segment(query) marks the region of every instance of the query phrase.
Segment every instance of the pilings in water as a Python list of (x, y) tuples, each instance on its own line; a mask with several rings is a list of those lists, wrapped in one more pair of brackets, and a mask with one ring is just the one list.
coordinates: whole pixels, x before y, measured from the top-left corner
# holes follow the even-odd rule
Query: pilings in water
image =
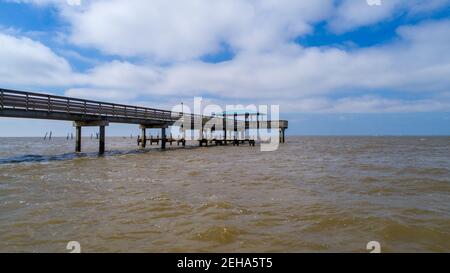
[(226, 115), (224, 112), (223, 117), (223, 133), (224, 131), (223, 139), (224, 143), (222, 144), (227, 145), (227, 122), (228, 118), (227, 120)]
[[(141, 136), (139, 136), (137, 141), (141, 148), (145, 148), (146, 146), (146, 141), (150, 140), (150, 145), (161, 142), (161, 149), (166, 149), (166, 144), (168, 141), (172, 145), (173, 140), (172, 137), (168, 140), (167, 138), (166, 131), (167, 127), (160, 127), (145, 125), (140, 125), (141, 131)], [(147, 139), (146, 132), (147, 129), (161, 129), (161, 138), (158, 136), (155, 140), (152, 135), (150, 138), (151, 139)], [(185, 145), (185, 141), (183, 140), (182, 142), (184, 147)], [(180, 143), (179, 141), (178, 144)]]
[(141, 148), (145, 148), (146, 146), (147, 139), (146, 136), (146, 128), (142, 126), (141, 127), (141, 136), (142, 137), (138, 138), (138, 143), (140, 139), (141, 141)]
[(260, 113), (257, 113), (256, 117), (257, 121), (257, 140), (261, 139), (260, 138), (260, 120), (259, 116), (260, 118)]
[(235, 146), (239, 146), (238, 135), (238, 130), (237, 117), (237, 113), (234, 113), (233, 120), (233, 132), (234, 130), (233, 139), (233, 145)]
[(167, 140), (166, 133), (166, 128), (161, 128), (161, 149), (166, 149), (166, 144)]
[(109, 122), (105, 121), (74, 121), (73, 125), (76, 129), (76, 141), (75, 150), (77, 153), (81, 152), (81, 137), (82, 127), (94, 127), (98, 126), (99, 128), (99, 133), (97, 134), (99, 142), (99, 149), (98, 151), (101, 156), (105, 153), (105, 140), (106, 136), (105, 129), (106, 126), (109, 126)]
[[(279, 143), (285, 143), (285, 130), (287, 127), (287, 122), (283, 121), (264, 121), (264, 119), (260, 119), (261, 115), (257, 114), (253, 115), (249, 113), (243, 114), (234, 113), (230, 115), (222, 114), (218, 116), (207, 117), (190, 115), (186, 117), (182, 117), (183, 122), (179, 123), (180, 131), (182, 138), (173, 139), (171, 134), (169, 138), (166, 132), (170, 125), (164, 124), (140, 125), (141, 133), (137, 140), (137, 145), (144, 149), (149, 141), (151, 146), (154, 142), (162, 148), (160, 149), (166, 149), (167, 144), (174, 142), (178, 144), (182, 143), (184, 147), (186, 143), (185, 135), (187, 130), (191, 130), (192, 139), (198, 140), (199, 146), (208, 146), (215, 143), (215, 145), (227, 145), (232, 144), (236, 146), (247, 144), (254, 147), (259, 140), (263, 141), (260, 136), (260, 130), (262, 129), (279, 130), (279, 139), (278, 134), (275, 140), (279, 140)], [(152, 135), (148, 136), (146, 130), (149, 129), (156, 129), (161, 130), (161, 138), (159, 134), (156, 138)], [(252, 132), (256, 129), (257, 133)], [(198, 131), (198, 137), (195, 135)], [(256, 120), (251, 117), (255, 116)], [(191, 126), (189, 129), (189, 123)]]
[(105, 125), (101, 125), (99, 129), (99, 154), (104, 154), (105, 152)]
[(52, 132), (51, 130), (49, 135), (47, 131), (44, 137), (44, 140), (47, 140), (47, 136), (48, 136), (48, 140), (51, 140), (52, 138)]
[(285, 129), (283, 128), (278, 129), (280, 130), (280, 135), (279, 133), (280, 137), (280, 143), (285, 143)]
[(246, 113), (245, 115), (244, 134), (244, 139), (250, 139), (250, 128), (249, 117), (250, 117), (249, 113)]
[(77, 125), (75, 125), (76, 130), (75, 137), (75, 144), (76, 142), (75, 148), (75, 152), (80, 153), (81, 151), (81, 135), (82, 127)]

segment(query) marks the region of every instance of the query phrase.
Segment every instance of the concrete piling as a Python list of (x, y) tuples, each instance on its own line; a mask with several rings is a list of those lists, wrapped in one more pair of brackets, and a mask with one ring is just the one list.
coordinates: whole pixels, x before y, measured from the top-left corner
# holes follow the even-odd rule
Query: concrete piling
[(76, 126), (76, 141), (75, 139), (76, 144), (75, 151), (78, 153), (82, 152), (81, 151), (81, 128), (83, 127), (79, 126)]
[(103, 155), (105, 152), (105, 127), (103, 124), (101, 127), (100, 125), (99, 136), (99, 154)]
[(161, 149), (164, 149), (162, 150), (166, 149), (166, 128), (161, 128)]
[(146, 138), (146, 129), (145, 127), (141, 127), (141, 148), (145, 148), (146, 146), (147, 139)]
[(81, 133), (82, 127), (88, 127), (99, 126), (99, 133), (97, 133), (97, 139), (99, 139), (99, 154), (102, 155), (105, 153), (105, 127), (109, 125), (109, 122), (105, 121), (74, 121), (73, 125), (76, 129), (76, 140), (75, 151), (78, 153), (82, 152), (81, 151)]

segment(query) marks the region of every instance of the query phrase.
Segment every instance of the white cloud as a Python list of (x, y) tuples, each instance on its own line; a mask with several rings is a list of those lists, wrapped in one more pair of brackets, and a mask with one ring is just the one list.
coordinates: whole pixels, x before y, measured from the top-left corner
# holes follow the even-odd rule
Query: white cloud
[(72, 70), (69, 64), (65, 59), (58, 56), (49, 48), (42, 44), (25, 37), (17, 37), (6, 34), (0, 33), (0, 81), (4, 84), (11, 84), (51, 86), (66, 86), (72, 82)]
[(128, 92), (123, 92), (123, 90), (116, 90), (109, 88), (105, 89), (97, 88), (94, 89), (90, 88), (71, 88), (65, 91), (66, 96), (82, 98), (86, 98), (100, 100), (104, 100), (110, 102), (125, 103), (125, 101), (131, 101), (136, 98), (136, 93)]
[(129, 91), (126, 93), (133, 93), (137, 95), (144, 93), (152, 92), (148, 88), (159, 82), (163, 81), (162, 69), (157, 67), (149, 66), (139, 66), (126, 62), (112, 61), (114, 62), (107, 63), (97, 66), (83, 75), (80, 79), (80, 82), (93, 86), (99, 85), (103, 88), (109, 88), (127, 90)]
[(224, 42), (234, 50), (272, 50), (290, 39), (311, 30), (309, 23), (324, 19), (332, 6), (332, 1), (328, 0), (301, 1), (291, 0), (278, 1), (272, 0), (253, 1), (247, 0), (194, 0), (190, 1), (178, 0), (171, 1), (161, 0), (156, 0), (149, 2), (145, 0), (112, 0), (108, 1), (93, 1), (86, 4), (83, 9), (65, 9), (64, 15), (72, 26), (71, 41), (82, 46), (89, 46), (97, 48), (108, 54), (113, 54), (123, 56), (139, 56), (161, 61), (187, 60), (220, 51)]
[(411, 15), (424, 14), (450, 5), (450, 0), (384, 0), (380, 6), (368, 5), (366, 0), (344, 0), (340, 1), (326, 0), (194, 0), (187, 1), (183, 0), (97, 0), (83, 1), (80, 6), (69, 5), (64, 0), (13, 0), (41, 5), (53, 3), (60, 7), (62, 17), (71, 24), (70, 41), (81, 46), (96, 48), (107, 54), (143, 57), (162, 62), (188, 60), (220, 51), (225, 43), (236, 51), (271, 51), (294, 38), (311, 31), (311, 23), (326, 21), (332, 31), (340, 33), (394, 18), (399, 15)]
[[(0, 68), (0, 78), (3, 82), (42, 86), (54, 85), (67, 87), (66, 95), (99, 99), (137, 101), (158, 97), (185, 97), (200, 95), (219, 98), (222, 102), (279, 103), (285, 109), (294, 112), (334, 112), (449, 111), (450, 55), (448, 48), (450, 33), (450, 21), (431, 21), (415, 26), (405, 26), (398, 30), (398, 40), (387, 45), (348, 50), (329, 47), (304, 48), (291, 42), (294, 37), (309, 32), (312, 22), (328, 19), (333, 30), (339, 31), (373, 23), (388, 18), (397, 12), (406, 9), (409, 13), (429, 11), (449, 2), (435, 0), (428, 2), (415, 0), (405, 8), (405, 1), (384, 1), (381, 11), (371, 11), (345, 0), (337, 11), (332, 12), (333, 1), (281, 1), (217, 0), (170, 1), (155, 0), (151, 2), (140, 0), (121, 1), (117, 0), (85, 1), (80, 8), (61, 7), (61, 14), (71, 25), (70, 41), (78, 45), (92, 47), (109, 54), (138, 57), (139, 62), (113, 61), (100, 64), (82, 74), (73, 73), (67, 61), (42, 44), (26, 38), (3, 34), (5, 46), (0, 47), (0, 57), (5, 59), (8, 69)], [(202, 62), (198, 57), (219, 51), (223, 44), (230, 46), (236, 55), (232, 60), (215, 64)], [(44, 4), (52, 1), (33, 1)], [(397, 96), (405, 99), (387, 98)], [(345, 6), (350, 8), (345, 15)]]
[[(373, 111), (375, 107), (379, 107), (378, 111), (389, 111), (410, 109), (414, 111), (423, 110), (428, 106), (430, 111), (448, 108), (448, 103), (433, 103), (432, 99), (419, 99), (415, 101), (389, 100), (378, 97), (387, 91), (399, 94), (409, 94), (413, 97), (432, 97), (449, 91), (450, 78), (445, 75), (450, 75), (450, 53), (447, 49), (450, 37), (450, 21), (429, 22), (416, 26), (401, 27), (398, 31), (400, 38), (397, 42), (387, 45), (349, 51), (333, 48), (302, 48), (298, 46), (287, 46), (275, 52), (265, 53), (242, 52), (230, 61), (216, 64), (193, 61), (165, 67), (145, 65), (137, 65), (121, 62), (115, 62), (100, 66), (88, 73), (88, 81), (94, 88), (122, 90), (126, 94), (130, 92), (141, 95), (191, 96), (198, 95), (208, 95), (226, 100), (245, 100), (255, 102), (278, 102), (294, 111), (295, 102), (300, 104), (298, 110), (323, 111), (333, 110), (346, 111), (364, 110)], [(323, 100), (323, 96), (350, 96), (349, 101), (359, 102), (361, 107), (354, 107), (345, 100), (339, 102), (339, 107), (330, 105), (333, 100)], [(365, 97), (361, 101), (361, 94), (375, 94)], [(403, 101), (405, 108), (399, 107)]]
[[(5, 0), (3, 1), (9, 2), (24, 3), (28, 3), (42, 6), (50, 4), (61, 5), (78, 6), (82, 4), (84, 2), (81, 0)], [(87, 1), (89, 0), (85, 0)]]
[(411, 15), (430, 12), (437, 9), (450, 5), (450, 0), (382, 0), (382, 5), (368, 5), (366, 1), (352, 0), (343, 0), (329, 19), (328, 19), (330, 28), (335, 32), (342, 33), (360, 27), (374, 24), (384, 20), (388, 20), (394, 18), (394, 16), (401, 14)]
[(449, 111), (450, 107), (450, 100), (439, 100), (427, 99), (411, 100), (391, 99), (375, 96), (366, 95), (366, 96), (347, 97), (334, 100), (325, 97), (321, 97), (302, 99), (293, 102), (285, 101), (283, 104), (283, 111), (297, 113), (301, 112), (306, 113), (383, 113), (432, 112), (442, 112)]

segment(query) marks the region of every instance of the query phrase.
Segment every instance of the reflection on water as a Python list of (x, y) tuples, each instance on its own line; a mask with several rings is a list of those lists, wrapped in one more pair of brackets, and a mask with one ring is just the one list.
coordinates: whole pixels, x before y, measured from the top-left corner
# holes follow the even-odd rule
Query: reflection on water
[(161, 152), (154, 147), (145, 152), (136, 149), (135, 140), (116, 138), (107, 139), (107, 149), (111, 151), (104, 157), (96, 157), (97, 141), (87, 139), (83, 141), (83, 155), (73, 154), (74, 142), (63, 139), (54, 139), (50, 142), (39, 139), (0, 139), (0, 252), (64, 252), (68, 241), (79, 241), (84, 252), (226, 252), (306, 252), (355, 251), (364, 252), (368, 241), (380, 241), (383, 251), (429, 251), (450, 252), (450, 208), (448, 204), (450, 189), (450, 138), (396, 137), (375, 138), (365, 137), (293, 137), (276, 152), (263, 153), (256, 147), (218, 147), (187, 149), (177, 149)]

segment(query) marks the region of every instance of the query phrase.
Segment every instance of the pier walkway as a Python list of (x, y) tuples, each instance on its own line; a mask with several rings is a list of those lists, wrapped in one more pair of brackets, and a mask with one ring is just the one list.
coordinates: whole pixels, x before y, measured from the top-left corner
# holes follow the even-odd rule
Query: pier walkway
[[(280, 142), (284, 143), (285, 131), (288, 127), (288, 122), (284, 120), (278, 121), (263, 121), (259, 119), (259, 113), (254, 121), (249, 120), (250, 114), (245, 114), (245, 120), (237, 120), (237, 113), (231, 119), (227, 116), (202, 116), (151, 108), (81, 99), (54, 95), (5, 89), (0, 89), (0, 117), (71, 121), (76, 129), (76, 152), (81, 152), (81, 128), (88, 126), (99, 126), (99, 153), (103, 154), (105, 150), (105, 127), (112, 123), (138, 124), (142, 130), (142, 134), (139, 138), (138, 145), (145, 148), (147, 141), (154, 143), (154, 138), (146, 139), (146, 129), (156, 128), (161, 130), (161, 135), (156, 143), (161, 143), (161, 148), (165, 150), (167, 141), (185, 145), (186, 141), (185, 131), (198, 129), (200, 136), (198, 140), (200, 146), (213, 142), (217, 145), (232, 143), (236, 145), (247, 142), (254, 145), (254, 139), (249, 139), (248, 130), (264, 128), (280, 130)], [(176, 140), (166, 137), (166, 127), (181, 125), (184, 137)], [(223, 131), (223, 139), (207, 139), (204, 132), (208, 135), (208, 132)], [(207, 128), (207, 124), (212, 120), (221, 126), (215, 125), (211, 128)], [(228, 138), (234, 133), (234, 139)], [(185, 126), (187, 123), (192, 126)]]

